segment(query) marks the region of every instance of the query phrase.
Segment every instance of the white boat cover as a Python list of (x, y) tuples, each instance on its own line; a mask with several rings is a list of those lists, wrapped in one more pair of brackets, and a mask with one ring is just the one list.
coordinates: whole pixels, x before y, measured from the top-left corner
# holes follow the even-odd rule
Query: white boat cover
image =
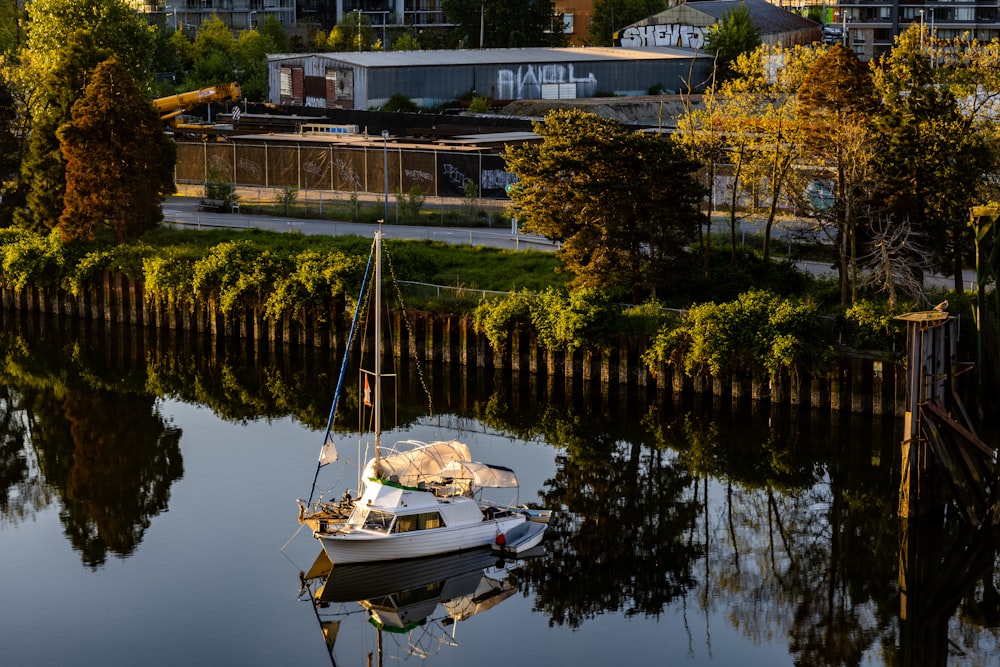
[[(426, 444), (422, 443), (410, 450), (395, 452), (380, 458), (379, 467), (383, 477), (391, 479), (395, 476), (399, 484), (415, 487), (420, 482), (434, 481), (442, 476), (442, 471), (455, 460), (468, 460), (471, 456), (468, 446), (456, 440), (442, 441)], [(365, 471), (365, 478), (374, 477), (374, 459), (367, 464)]]
[[(380, 458), (379, 466), (382, 477), (390, 479), (404, 486), (416, 487), (420, 482), (431, 483), (446, 478), (471, 482), (474, 487), (485, 488), (518, 488), (517, 475), (509, 468), (471, 461), (468, 446), (456, 440), (425, 444), (420, 442), (412, 449), (387, 455)], [(374, 477), (374, 459), (365, 468), (365, 478)]]
[(509, 468), (476, 462), (464, 461), (451, 461), (441, 472), (441, 476), (451, 478), (455, 480), (471, 480), (474, 486), (481, 488), (518, 488), (518, 481), (515, 472)]

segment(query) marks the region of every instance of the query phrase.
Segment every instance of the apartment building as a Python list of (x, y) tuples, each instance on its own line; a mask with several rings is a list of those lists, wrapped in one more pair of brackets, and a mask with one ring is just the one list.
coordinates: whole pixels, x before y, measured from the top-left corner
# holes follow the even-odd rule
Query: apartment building
[(150, 21), (182, 31), (193, 36), (203, 21), (214, 14), (228, 26), (236, 31), (249, 29), (257, 26), (268, 16), (273, 16), (287, 29), (295, 27), (297, 19), (296, 0), (168, 0), (151, 2), (147, 0), (140, 8)]
[(878, 57), (891, 49), (895, 37), (914, 23), (920, 23), (928, 39), (950, 39), (965, 35), (985, 42), (1000, 36), (1000, 3), (994, 0), (915, 2), (904, 2), (900, 0), (855, 0), (838, 3), (834, 20), (842, 32), (846, 45), (854, 49), (862, 60), (870, 60)]

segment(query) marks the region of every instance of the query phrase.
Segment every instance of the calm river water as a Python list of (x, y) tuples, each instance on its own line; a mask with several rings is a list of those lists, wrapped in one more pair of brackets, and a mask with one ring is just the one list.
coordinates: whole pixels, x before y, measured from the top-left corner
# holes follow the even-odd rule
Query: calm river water
[[(309, 493), (337, 367), (336, 354), (299, 356), (216, 346), (205, 340), (152, 338), (141, 332), (97, 331), (5, 316), (0, 339), (0, 482), (6, 488), (0, 508), (0, 653), (4, 665), (337, 665), (400, 664), (447, 666), (660, 664), (665, 665), (995, 665), (1000, 651), (995, 551), (989, 536), (929, 525), (903, 526), (896, 516), (900, 422), (611, 391), (519, 378), (470, 375), (458, 368), (400, 369), (398, 417), (407, 437), (464, 439), (477, 459), (513, 467), (521, 479), (520, 500), (556, 508), (543, 557), (504, 563), (478, 553), (431, 565), (426, 578), (370, 569), (337, 586), (308, 575), (321, 547), (296, 521), (296, 499)], [(320, 472), (320, 485), (335, 496), (356, 485), (357, 438), (347, 417), (338, 429), (341, 460)], [(358, 391), (350, 389), (343, 414), (352, 415)], [(435, 416), (427, 418), (426, 382)]]

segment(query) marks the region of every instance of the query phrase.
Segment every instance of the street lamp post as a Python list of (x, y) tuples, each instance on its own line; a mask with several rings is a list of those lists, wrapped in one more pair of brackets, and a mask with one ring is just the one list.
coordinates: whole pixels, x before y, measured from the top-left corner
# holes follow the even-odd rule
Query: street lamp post
[(360, 8), (352, 10), (357, 13), (358, 33), (357, 44), (358, 42), (358, 52), (361, 52), (362, 39), (361, 32), (361, 18), (362, 16)]
[(383, 164), (384, 176), (384, 224), (388, 224), (388, 200), (389, 196), (388, 191), (388, 173), (387, 150), (387, 139), (389, 135), (388, 130), (382, 130), (384, 154)]

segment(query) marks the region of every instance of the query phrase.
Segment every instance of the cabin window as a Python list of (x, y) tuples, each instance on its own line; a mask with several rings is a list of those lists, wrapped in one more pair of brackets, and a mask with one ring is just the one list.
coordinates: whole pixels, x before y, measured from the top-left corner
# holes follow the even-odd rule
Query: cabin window
[(401, 516), (397, 517), (393, 532), (398, 533), (438, 528), (442, 526), (442, 521), (438, 512), (428, 512), (414, 515)]
[(370, 530), (387, 533), (392, 523), (393, 518), (391, 514), (377, 510), (370, 510), (365, 518), (364, 524), (364, 528)]

